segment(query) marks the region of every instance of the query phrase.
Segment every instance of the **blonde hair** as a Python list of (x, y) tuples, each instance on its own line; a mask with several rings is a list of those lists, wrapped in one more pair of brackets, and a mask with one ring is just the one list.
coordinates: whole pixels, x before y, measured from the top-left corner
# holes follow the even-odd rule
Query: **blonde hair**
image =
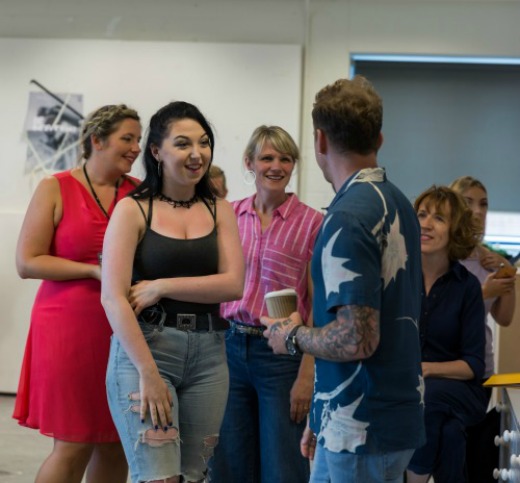
[(300, 152), (295, 142), (289, 133), (279, 126), (270, 126), (262, 125), (255, 129), (249, 140), (244, 153), (244, 157), (251, 161), (253, 161), (256, 155), (259, 153), (266, 142), (270, 142), (275, 150), (279, 152), (290, 156), (295, 163), (300, 157)]
[(458, 193), (462, 195), (469, 189), (477, 187), (483, 190), (487, 195), (487, 190), (483, 183), (477, 179), (470, 176), (464, 176), (456, 179), (451, 183), (449, 187)]
[(106, 140), (112, 133), (116, 131), (120, 123), (126, 119), (133, 119), (139, 122), (140, 120), (137, 111), (128, 107), (123, 103), (118, 105), (105, 105), (92, 112), (83, 123), (81, 138), (82, 153), (81, 157), (88, 160), (92, 154), (92, 144), (91, 135), (102, 141)]

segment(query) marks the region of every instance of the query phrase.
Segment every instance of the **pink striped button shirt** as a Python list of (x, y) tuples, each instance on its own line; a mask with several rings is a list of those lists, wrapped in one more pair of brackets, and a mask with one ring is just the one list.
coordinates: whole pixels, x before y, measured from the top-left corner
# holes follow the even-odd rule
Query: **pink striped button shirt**
[(255, 196), (232, 202), (237, 218), (246, 266), (245, 285), (242, 299), (221, 304), (221, 313), (224, 318), (249, 325), (260, 325), (260, 317), (267, 314), (264, 298), (266, 292), (288, 288), (295, 288), (298, 294), (298, 310), (305, 322), (308, 318), (310, 310), (310, 300), (308, 290), (308, 264), (311, 258), (315, 240), (322, 222), (322, 214), (299, 201), (296, 195), (291, 193), (283, 204), (274, 211), (271, 225), (262, 234), (261, 223), (253, 205)]

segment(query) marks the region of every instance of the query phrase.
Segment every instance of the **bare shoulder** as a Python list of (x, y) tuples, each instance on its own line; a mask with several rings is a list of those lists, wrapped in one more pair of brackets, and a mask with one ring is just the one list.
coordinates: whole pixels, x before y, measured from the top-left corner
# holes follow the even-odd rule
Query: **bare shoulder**
[(235, 219), (235, 213), (233, 207), (229, 201), (222, 199), (217, 198), (216, 203), (217, 220)]
[(34, 213), (41, 217), (43, 213), (51, 214), (49, 219), (54, 220), (54, 224), (56, 227), (61, 219), (61, 211), (62, 201), (60, 187), (57, 177), (51, 176), (47, 176), (40, 181), (33, 195), (28, 209), (28, 213)]
[(131, 197), (125, 197), (118, 202), (111, 217), (111, 224), (119, 226), (123, 225), (132, 230), (135, 228), (139, 230), (139, 236), (141, 237), (145, 230), (146, 224), (146, 217), (148, 213), (148, 202), (143, 200), (138, 200)]
[(58, 179), (54, 176), (47, 176), (41, 180), (37, 188), (36, 193), (39, 191), (48, 194), (60, 194), (60, 187)]
[(145, 214), (148, 212), (148, 202), (145, 203), (144, 200), (138, 200), (134, 198), (130, 197), (125, 197), (118, 201), (114, 211), (114, 216), (120, 217), (124, 216), (131, 217), (138, 216), (143, 217), (140, 207), (144, 210)]

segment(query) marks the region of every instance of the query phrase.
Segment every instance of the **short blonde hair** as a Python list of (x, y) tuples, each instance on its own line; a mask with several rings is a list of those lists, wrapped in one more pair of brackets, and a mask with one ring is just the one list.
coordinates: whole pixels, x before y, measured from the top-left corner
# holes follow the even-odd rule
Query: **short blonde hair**
[(275, 150), (279, 152), (290, 156), (295, 163), (300, 157), (300, 153), (297, 145), (289, 133), (279, 126), (270, 126), (262, 125), (255, 129), (249, 140), (244, 153), (244, 157), (251, 161), (253, 161), (256, 155), (259, 153), (266, 142), (270, 142)]

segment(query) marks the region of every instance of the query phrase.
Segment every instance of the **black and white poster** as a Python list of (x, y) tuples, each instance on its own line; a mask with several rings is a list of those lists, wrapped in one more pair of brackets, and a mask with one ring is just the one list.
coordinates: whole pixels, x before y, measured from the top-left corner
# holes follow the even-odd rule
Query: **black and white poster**
[[(44, 173), (62, 171), (76, 166), (79, 154), (80, 134), (82, 119), (78, 114), (83, 112), (83, 96), (79, 94), (55, 94), (64, 101), (61, 103), (45, 92), (30, 92), (28, 111), (25, 124), (28, 145), (25, 169), (26, 174), (43, 171)], [(68, 105), (74, 109), (69, 109)]]

